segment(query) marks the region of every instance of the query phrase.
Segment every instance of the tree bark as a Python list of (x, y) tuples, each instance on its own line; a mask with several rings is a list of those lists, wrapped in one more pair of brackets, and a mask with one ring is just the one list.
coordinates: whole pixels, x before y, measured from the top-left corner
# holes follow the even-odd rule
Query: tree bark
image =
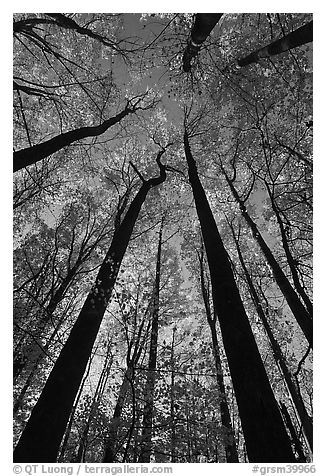
[(265, 183), (266, 187), (269, 195), (273, 211), (274, 211), (279, 227), (281, 235), (283, 248), (286, 256), (287, 260), (291, 273), (294, 286), (297, 292), (301, 297), (304, 303), (309, 314), (310, 318), (312, 318), (313, 312), (313, 307), (312, 303), (303, 286), (301, 285), (294, 258), (293, 257), (289, 245), (284, 225), (280, 214), (279, 209), (274, 198), (272, 191), (266, 181)]
[(105, 360), (96, 388), (92, 403), (88, 417), (83, 430), (82, 435), (80, 439), (76, 457), (75, 462), (85, 462), (88, 443), (88, 436), (92, 421), (97, 410), (105, 389), (113, 361), (113, 357), (111, 353), (111, 349), (109, 343), (108, 345)]
[(246, 221), (252, 232), (254, 237), (259, 245), (268, 263), (272, 270), (275, 280), (286, 300), (295, 318), (311, 347), (313, 344), (313, 331), (312, 320), (307, 310), (300, 300), (286, 276), (276, 260), (272, 252), (263, 238), (258, 229), (257, 226), (250, 216), (243, 201), (241, 199), (235, 188), (232, 180), (228, 176), (225, 170), (222, 168), (225, 178), (236, 201), (239, 205), (242, 215)]
[(95, 340), (113, 289), (116, 279), (136, 221), (141, 208), (150, 189), (164, 181), (166, 177), (165, 167), (160, 161), (165, 148), (158, 153), (156, 161), (160, 169), (160, 175), (145, 181), (130, 205), (121, 224), (114, 234), (110, 247), (100, 268), (93, 287), (87, 297), (69, 336), (51, 372), (43, 390), (31, 414), (26, 426), (14, 451), (14, 462), (55, 462), (59, 448), (72, 408), (82, 378)]
[(162, 218), (160, 230), (156, 263), (156, 270), (154, 287), (153, 292), (153, 300), (152, 321), (150, 345), (147, 379), (145, 386), (145, 400), (143, 413), (142, 432), (140, 450), (139, 462), (144, 463), (149, 463), (151, 454), (152, 444), (153, 421), (154, 405), (154, 395), (156, 376), (157, 353), (158, 335), (159, 302), (160, 287), (161, 267), (162, 234), (163, 230), (164, 218)]
[(290, 441), (284, 426), (283, 421), (256, 344), (233, 274), (227, 253), (224, 247), (204, 190), (199, 179), (196, 164), (191, 153), (187, 131), (185, 131), (184, 138), (185, 153), (188, 166), (189, 179), (193, 192), (198, 216), (204, 241), (211, 280), (213, 303), (219, 319), (223, 342), (229, 366), (248, 454), (249, 462), (295, 462)]
[(258, 295), (244, 260), (238, 241), (236, 240), (233, 228), (231, 227), (241, 265), (243, 269), (250, 293), (258, 315), (262, 322), (269, 340), (275, 360), (279, 365), (282, 372), (289, 392), (302, 424), (303, 430), (305, 434), (311, 450), (313, 449), (313, 430), (312, 419), (308, 414), (301, 398), (297, 390), (297, 387), (292, 375), (287, 365), (281, 349), (271, 329), (266, 315), (263, 309)]
[(130, 108), (127, 107), (115, 116), (105, 121), (101, 124), (97, 126), (81, 127), (58, 135), (46, 141), (36, 145), (14, 152), (13, 157), (13, 171), (15, 172), (28, 166), (34, 164), (73, 143), (84, 138), (98, 136), (102, 134), (111, 127), (122, 120), (126, 116), (134, 111)]
[(210, 328), (212, 340), (212, 344), (216, 370), (216, 377), (219, 390), (220, 402), (220, 409), (221, 421), (225, 431), (226, 432), (227, 442), (223, 442), (227, 462), (238, 463), (238, 455), (235, 440), (234, 431), (232, 426), (230, 413), (227, 401), (220, 355), (216, 329), (216, 313), (212, 313), (211, 310), (209, 295), (209, 291), (205, 283), (203, 256), (203, 248), (202, 252), (199, 256), (200, 274), (201, 289), (208, 323)]
[(172, 341), (171, 346), (171, 355), (170, 359), (171, 369), (171, 376), (170, 399), (170, 408), (171, 430), (170, 448), (171, 456), (171, 463), (176, 463), (176, 439), (175, 416), (175, 358), (174, 353), (175, 341), (175, 337), (176, 327), (173, 327)]
[(191, 68), (191, 61), (198, 53), (202, 44), (207, 38), (215, 26), (222, 16), (222, 13), (198, 13), (196, 15), (194, 24), (191, 31), (191, 35), (186, 48), (183, 55), (183, 68), (184, 72), (189, 72)]
[(257, 50), (245, 57), (238, 59), (238, 65), (241, 67), (246, 66), (252, 63), (256, 63), (262, 58), (267, 58), (284, 52), (297, 47), (313, 41), (313, 21), (311, 21), (306, 24), (277, 40), (264, 47)]
[(295, 448), (299, 458), (297, 462), (305, 462), (307, 461), (303, 451), (302, 446), (295, 429), (290, 416), (286, 407), (281, 401), (280, 404), (280, 408), (287, 426), (291, 435), (291, 437), (294, 443)]

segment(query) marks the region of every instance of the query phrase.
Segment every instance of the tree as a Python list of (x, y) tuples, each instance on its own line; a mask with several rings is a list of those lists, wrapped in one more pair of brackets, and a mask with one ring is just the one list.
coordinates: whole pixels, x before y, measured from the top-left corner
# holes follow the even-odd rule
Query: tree
[(162, 239), (164, 220), (163, 216), (159, 233), (159, 238), (156, 263), (155, 284), (154, 283), (153, 296), (151, 332), (149, 355), (147, 376), (144, 394), (144, 409), (142, 427), (143, 425), (139, 462), (150, 462), (152, 439), (153, 412), (154, 402), (154, 393), (156, 376), (158, 333), (158, 323), (160, 304), (160, 292), (161, 270), (161, 259)]
[[(240, 414), (249, 460), (253, 462), (280, 461), (288, 462), (295, 461), (287, 434), (274, 396), (272, 391), (258, 350), (233, 276), (228, 257), (222, 242), (204, 191), (198, 177), (196, 164), (191, 153), (187, 129), (184, 135), (185, 156), (187, 160), (189, 177), (195, 200), (196, 208), (202, 231), (210, 274), (212, 287), (212, 296), (214, 304), (220, 323), (224, 346), (228, 359), (232, 379)], [(264, 395), (263, 401), (260, 395)]]
[(246, 66), (253, 63), (257, 63), (261, 58), (267, 58), (271, 56), (276, 55), (300, 46), (313, 41), (313, 21), (310, 22), (291, 32), (279, 39), (262, 48), (261, 48), (238, 60), (238, 65), (241, 67)]
[[(103, 460), (104, 463), (110, 463), (115, 462), (118, 431), (121, 424), (121, 417), (128, 392), (133, 388), (135, 377), (135, 369), (142, 355), (148, 335), (150, 321), (147, 325), (146, 321), (150, 305), (148, 305), (136, 332), (136, 336), (130, 339), (128, 342), (127, 354), (126, 359), (127, 367), (124, 373), (118, 396), (108, 431), (108, 436), (105, 441), (105, 448)], [(139, 310), (138, 308), (140, 296), (140, 285), (137, 291), (133, 320), (136, 322)], [(126, 316), (125, 320), (126, 330), (126, 334), (128, 337), (128, 332), (127, 325), (129, 316)]]
[(14, 152), (14, 162), (13, 171), (15, 172), (21, 169), (37, 162), (49, 156), (75, 142), (90, 137), (95, 137), (100, 135), (107, 131), (111, 127), (118, 123), (129, 114), (134, 113), (140, 109), (145, 109), (153, 106), (143, 106), (139, 105), (146, 95), (146, 94), (140, 97), (129, 99), (124, 109), (116, 115), (106, 120), (101, 124), (96, 126), (88, 126), (69, 131), (58, 135), (42, 143)]
[(245, 201), (241, 199), (234, 186), (235, 175), (230, 179), (222, 165), (221, 167), (223, 173), (235, 199), (239, 205), (242, 215), (245, 219), (260, 247), (268, 263), (272, 268), (275, 279), (297, 321), (310, 345), (312, 345), (313, 332), (312, 329), (312, 320), (307, 310), (301, 302), (289, 281), (274, 257), (271, 251), (248, 212), (245, 205)]
[(299, 417), (301, 421), (302, 427), (311, 450), (313, 445), (313, 436), (312, 419), (308, 414), (294, 378), (289, 369), (280, 346), (274, 336), (267, 318), (268, 309), (267, 307), (265, 312), (262, 304), (246, 265), (242, 254), (239, 242), (239, 237), (237, 238), (232, 224), (230, 224), (233, 237), (235, 241), (240, 263), (243, 269), (250, 293), (254, 303), (257, 313), (263, 324), (266, 332), (269, 339), (275, 360), (277, 361), (284, 376), (285, 381)]
[(166, 177), (165, 167), (161, 162), (161, 157), (166, 150), (162, 149), (157, 155), (156, 161), (160, 170), (160, 176), (145, 180), (129, 207), (121, 224), (114, 234), (110, 247), (97, 275), (92, 291), (88, 294), (82, 309), (65, 345), (60, 354), (26, 426), (14, 452), (14, 461), (55, 461), (59, 447), (71, 410), (76, 395), (95, 339), (115, 282), (120, 266), (141, 207), (150, 189), (162, 183)]
[(220, 407), (221, 421), (226, 431), (225, 437), (226, 441), (225, 445), (226, 461), (235, 463), (239, 462), (238, 458), (234, 432), (232, 426), (230, 413), (227, 401), (226, 393), (219, 347), (216, 328), (217, 313), (211, 311), (210, 300), (209, 285), (207, 281), (205, 282), (203, 243), (201, 243), (201, 249), (198, 253), (198, 256), (200, 268), (200, 280), (203, 299), (206, 313), (207, 321), (209, 325), (211, 333), (216, 371), (216, 376), (220, 394)]
[[(162, 13), (151, 14), (55, 13), (14, 13), (14, 153), (26, 156), (14, 174), (14, 444), (16, 461), (103, 462), (207, 463), (262, 461), (312, 461), (312, 293), (312, 42), (259, 62), (258, 67), (240, 68), (236, 60), (295, 31), (312, 21), (311, 13), (224, 14)], [(168, 166), (162, 154), (169, 148)], [(164, 232), (158, 233), (164, 215)]]
[(199, 51), (201, 46), (209, 35), (216, 24), (219, 21), (223, 14), (219, 13), (215, 14), (201, 13), (195, 14), (195, 21), (193, 26), (191, 30), (191, 36), (183, 55), (183, 69), (185, 72), (189, 72), (191, 67), (191, 60), (197, 55)]

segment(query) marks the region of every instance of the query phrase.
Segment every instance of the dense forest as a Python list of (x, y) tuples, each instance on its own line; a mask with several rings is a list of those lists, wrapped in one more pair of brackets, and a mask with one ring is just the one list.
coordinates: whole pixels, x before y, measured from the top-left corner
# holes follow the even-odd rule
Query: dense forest
[(14, 14), (13, 98), (14, 140), (14, 335), (13, 339), (14, 409), (14, 462), (165, 463), (312, 462), (312, 15), (304, 13), (214, 14), (91, 14)]

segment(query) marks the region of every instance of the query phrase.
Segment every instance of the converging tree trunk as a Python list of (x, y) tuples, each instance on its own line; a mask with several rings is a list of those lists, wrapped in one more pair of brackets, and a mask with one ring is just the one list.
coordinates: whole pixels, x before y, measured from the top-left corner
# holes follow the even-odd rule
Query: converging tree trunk
[(238, 59), (238, 64), (240, 67), (248, 65), (252, 63), (256, 63), (262, 58), (267, 58), (284, 52), (297, 47), (308, 43), (313, 41), (313, 21), (311, 21), (306, 24), (275, 41), (266, 46), (255, 51), (249, 54), (248, 56)]
[(84, 463), (86, 459), (86, 454), (88, 446), (88, 439), (89, 431), (91, 427), (93, 420), (103, 396), (104, 391), (109, 377), (111, 368), (113, 361), (113, 357), (111, 351), (111, 343), (108, 343), (106, 354), (103, 367), (99, 378), (96, 387), (91, 406), (89, 412), (88, 417), (86, 421), (80, 438), (76, 456), (75, 462), (79, 462)]
[(164, 182), (166, 175), (165, 167), (161, 162), (161, 157), (166, 149), (162, 149), (158, 154), (156, 160), (160, 170), (160, 176), (148, 180), (144, 180), (140, 189), (131, 203), (120, 225), (113, 235), (111, 245), (101, 266), (92, 289), (86, 299), (78, 317), (66, 342), (50, 374), (43, 390), (31, 414), (14, 452), (14, 462), (55, 462), (62, 437), (80, 384), (95, 340), (113, 289), (121, 263), (128, 245), (137, 217), (150, 189)]
[(121, 419), (121, 417), (128, 391), (132, 389), (132, 385), (135, 373), (135, 368), (141, 356), (149, 328), (149, 323), (144, 336), (142, 334), (147, 312), (145, 315), (139, 327), (137, 337), (133, 347), (132, 356), (130, 357), (132, 342), (129, 345), (127, 357), (127, 366), (119, 392), (118, 398), (116, 402), (111, 422), (109, 427), (108, 436), (105, 442), (105, 446), (103, 460), (104, 463), (111, 463), (115, 462), (117, 437)]
[(176, 439), (175, 416), (175, 354), (175, 339), (176, 327), (173, 327), (172, 335), (171, 350), (170, 362), (171, 368), (171, 375), (170, 398), (170, 409), (171, 431), (170, 445), (171, 459), (171, 463), (176, 463)]
[(189, 72), (191, 68), (191, 61), (199, 52), (200, 48), (222, 16), (222, 13), (198, 13), (195, 17), (195, 21), (193, 26), (191, 30), (191, 34), (186, 48), (183, 55), (183, 68), (184, 72)]
[(249, 289), (252, 299), (258, 315), (262, 322), (269, 340), (275, 360), (278, 364), (282, 372), (289, 392), (301, 422), (303, 430), (307, 440), (307, 442), (312, 452), (313, 446), (313, 430), (312, 419), (308, 414), (299, 392), (298, 392), (296, 383), (288, 367), (282, 351), (276, 339), (275, 338), (262, 305), (258, 294), (244, 260), (239, 243), (237, 239), (232, 224), (231, 229), (236, 246), (239, 258)]
[(313, 307), (312, 303), (303, 286), (301, 285), (299, 276), (298, 274), (296, 262), (291, 252), (286, 231), (284, 224), (282, 220), (280, 211), (276, 202), (274, 195), (273, 190), (265, 180), (266, 188), (271, 201), (271, 205), (276, 217), (279, 226), (282, 242), (283, 247), (291, 273), (294, 286), (298, 294), (302, 299), (309, 314), (312, 319), (313, 313)]
[(163, 216), (159, 233), (159, 238), (156, 265), (155, 281), (154, 285), (153, 294), (152, 322), (150, 344), (147, 376), (144, 393), (144, 398), (145, 400), (143, 413), (142, 432), (140, 448), (140, 455), (138, 461), (142, 463), (150, 461), (152, 446), (153, 418), (154, 408), (154, 395), (156, 376), (157, 353), (158, 335), (159, 302), (160, 287), (161, 269), (162, 232), (163, 233), (164, 218)]
[(188, 166), (188, 173), (203, 237), (211, 279), (213, 303), (219, 320), (225, 350), (228, 361), (235, 394), (237, 402), (249, 460), (251, 462), (295, 462), (289, 439), (274, 395), (272, 390), (239, 293), (228, 257), (221, 238), (204, 190), (199, 179), (196, 164), (191, 152), (187, 131), (185, 131), (184, 138), (185, 153)]
[[(124, 109), (116, 115), (106, 120), (102, 124), (95, 126), (82, 127), (58, 135), (42, 143), (14, 152), (13, 157), (13, 171), (15, 172), (32, 164), (34, 164), (77, 141), (89, 137), (93, 137), (101, 135), (111, 127), (118, 123), (129, 114), (134, 113), (143, 107), (138, 105), (145, 95), (139, 97), (133, 102), (129, 101)], [(150, 107), (148, 106), (143, 109)]]
[(301, 443), (297, 434), (297, 432), (292, 422), (291, 418), (287, 409), (284, 403), (280, 402), (280, 406), (283, 417), (287, 427), (288, 427), (295, 449), (298, 455), (298, 462), (305, 462), (307, 461), (303, 451)]
[(233, 195), (240, 208), (242, 215), (246, 221), (252, 232), (254, 237), (261, 249), (267, 262), (271, 268), (276, 282), (284, 296), (295, 318), (311, 347), (313, 344), (313, 329), (311, 316), (300, 300), (294, 289), (275, 258), (272, 252), (259, 231), (256, 224), (252, 219), (247, 210), (244, 202), (240, 197), (234, 185), (233, 180), (229, 178), (225, 170), (221, 165), (221, 168), (228, 184)]
[(201, 289), (208, 323), (211, 331), (213, 352), (214, 356), (216, 371), (216, 377), (219, 390), (220, 404), (220, 410), (221, 420), (225, 434), (225, 440), (223, 443), (225, 449), (226, 462), (238, 463), (238, 456), (229, 408), (227, 401), (222, 369), (219, 346), (217, 337), (216, 322), (217, 317), (215, 312), (211, 312), (210, 298), (208, 284), (205, 283), (204, 264), (204, 254), (203, 246), (198, 254), (200, 270), (200, 277)]

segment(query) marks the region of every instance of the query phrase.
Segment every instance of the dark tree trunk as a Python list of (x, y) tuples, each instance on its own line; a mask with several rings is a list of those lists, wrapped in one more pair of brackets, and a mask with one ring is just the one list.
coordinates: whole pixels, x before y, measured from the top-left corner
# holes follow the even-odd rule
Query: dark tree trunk
[(42, 143), (14, 152), (13, 157), (13, 171), (15, 172), (30, 165), (34, 164), (73, 143), (84, 138), (97, 136), (102, 134), (111, 127), (122, 120), (124, 117), (133, 112), (134, 111), (127, 107), (115, 116), (105, 121), (101, 124), (97, 126), (82, 127), (65, 133), (60, 134)]
[[(69, 271), (54, 294), (52, 295), (48, 304), (44, 309), (36, 335), (34, 335), (34, 341), (41, 338), (58, 305), (63, 299), (66, 293), (75, 277), (76, 273), (82, 262), (77, 262)], [(31, 379), (33, 374), (43, 359), (49, 345), (57, 333), (63, 321), (60, 321), (57, 329), (55, 329), (45, 346), (43, 347), (44, 351), (34, 343), (35, 350), (31, 350), (37, 354), (34, 366), (28, 379)], [(14, 381), (18, 378), (28, 363), (28, 359), (26, 356), (22, 359), (15, 358), (13, 367)], [(28, 387), (27, 385), (24, 394)], [(17, 407), (15, 411), (17, 411)]]
[(175, 416), (175, 360), (174, 353), (175, 341), (175, 337), (176, 327), (173, 327), (173, 331), (171, 347), (171, 356), (170, 360), (171, 368), (171, 376), (170, 399), (170, 408), (171, 430), (170, 448), (171, 456), (171, 463), (176, 463), (176, 439)]
[(142, 432), (140, 451), (139, 462), (144, 463), (149, 463), (151, 454), (152, 444), (153, 419), (154, 407), (154, 395), (156, 376), (157, 353), (158, 333), (159, 303), (161, 268), (161, 260), (162, 238), (164, 218), (162, 218), (159, 234), (159, 238), (157, 255), (155, 280), (153, 292), (153, 300), (152, 321), (148, 368), (147, 378), (145, 386), (144, 398), (145, 400), (143, 413)]
[(134, 371), (132, 366), (129, 366), (126, 371), (119, 391), (119, 395), (116, 403), (112, 419), (110, 424), (109, 433), (108, 439), (106, 440), (104, 457), (102, 462), (107, 463), (113, 463), (115, 460), (115, 455), (116, 449), (115, 449), (118, 431), (122, 412), (125, 400), (130, 383), (133, 376)]
[(271, 202), (272, 208), (275, 214), (279, 227), (281, 235), (283, 248), (286, 256), (287, 260), (292, 276), (294, 286), (297, 292), (301, 297), (311, 318), (313, 314), (313, 306), (311, 301), (309, 297), (306, 293), (304, 287), (301, 285), (295, 261), (292, 255), (289, 245), (284, 225), (281, 217), (280, 212), (273, 195), (272, 191), (266, 181), (265, 183)]
[(276, 55), (297, 47), (308, 43), (313, 41), (313, 21), (311, 21), (306, 24), (277, 40), (264, 47), (257, 50), (253, 52), (247, 56), (242, 58), (238, 60), (238, 64), (240, 67), (248, 65), (252, 63), (257, 63), (261, 58), (265, 58)]
[(217, 383), (218, 384), (220, 400), (220, 409), (221, 421), (224, 428), (226, 439), (223, 443), (225, 450), (226, 462), (238, 463), (238, 456), (233, 428), (232, 426), (230, 413), (227, 401), (223, 376), (223, 372), (221, 363), (219, 346), (217, 337), (216, 326), (216, 313), (212, 313), (211, 309), (208, 285), (205, 282), (203, 256), (203, 248), (199, 254), (200, 275), (201, 289), (208, 323), (210, 328), (212, 339), (212, 344), (215, 363)]
[(110, 345), (108, 345), (105, 360), (96, 388), (92, 403), (89, 414), (80, 438), (77, 452), (77, 456), (75, 462), (85, 462), (88, 443), (88, 436), (92, 421), (96, 413), (104, 392), (110, 372), (113, 361), (113, 358), (111, 352)]
[(280, 402), (280, 406), (282, 414), (283, 414), (284, 420), (288, 428), (297, 453), (298, 455), (298, 462), (306, 462), (306, 458), (303, 451), (302, 446), (295, 429), (290, 416), (286, 407), (282, 402)]
[(204, 42), (207, 38), (215, 26), (222, 16), (222, 13), (198, 13), (196, 15), (194, 24), (191, 31), (191, 35), (186, 48), (183, 55), (183, 68), (184, 72), (189, 72), (191, 68), (191, 60), (198, 54), (200, 47)]
[[(129, 345), (127, 355), (127, 366), (119, 392), (109, 429), (107, 438), (105, 442), (104, 454), (102, 462), (107, 463), (111, 463), (115, 462), (117, 438), (119, 428), (123, 409), (127, 394), (129, 390), (133, 391), (135, 371), (135, 368), (142, 354), (145, 341), (149, 331), (150, 323), (149, 321), (143, 336), (143, 330), (147, 314), (147, 310), (139, 327), (135, 343), (131, 342)], [(137, 309), (136, 311), (135, 320), (137, 316)], [(137, 303), (138, 301), (138, 294), (137, 296)], [(132, 351), (132, 356), (130, 356)]]
[(271, 329), (266, 315), (263, 309), (257, 292), (245, 263), (243, 257), (238, 241), (236, 239), (233, 228), (231, 227), (241, 265), (244, 271), (245, 276), (253, 302), (255, 306), (257, 313), (263, 324), (271, 346), (275, 360), (279, 365), (284, 377), (287, 386), (297, 412), (301, 421), (304, 433), (311, 450), (313, 449), (313, 429), (312, 420), (307, 412), (292, 375), (288, 368), (281, 349)]
[(187, 131), (184, 135), (185, 152), (188, 165), (189, 180), (192, 187), (198, 216), (204, 241), (211, 280), (213, 304), (219, 319), (223, 342), (229, 366), (248, 454), (249, 462), (295, 462), (290, 441), (284, 426), (283, 421), (256, 344), (233, 274), (229, 259), (218, 230), (204, 190), (200, 182), (195, 162), (191, 153)]
[[(62, 324), (62, 319), (60, 321), (43, 347), (43, 352), (40, 348), (38, 355), (35, 360), (33, 365), (29, 372), (28, 376), (18, 396), (15, 401), (13, 409), (14, 416), (18, 411), (22, 405), (27, 391), (33, 380), (38, 368), (43, 360), (50, 345), (53, 341), (59, 330)], [(26, 365), (27, 358), (25, 363)]]
[(163, 182), (166, 177), (165, 167), (160, 162), (161, 157), (165, 150), (159, 152), (156, 160), (160, 170), (160, 176), (144, 181), (140, 189), (131, 203), (121, 224), (114, 234), (111, 245), (97, 275), (92, 291), (88, 295), (69, 336), (51, 372), (43, 390), (31, 414), (14, 452), (14, 462), (55, 462), (59, 448), (72, 408), (81, 381), (106, 308), (108, 304), (118, 273), (120, 266), (126, 250), (141, 207), (145, 200), (148, 192), (151, 188)]
[(235, 199), (239, 205), (242, 215), (250, 228), (266, 259), (273, 272), (274, 277), (276, 282), (284, 296), (296, 320), (303, 332), (307, 340), (312, 348), (313, 340), (313, 331), (312, 320), (308, 312), (291, 285), (288, 279), (279, 265), (270, 249), (260, 233), (255, 223), (250, 216), (243, 201), (241, 199), (235, 188), (232, 180), (228, 176), (224, 169), (222, 169), (228, 184)]
[(72, 410), (70, 414), (68, 423), (65, 430), (58, 458), (58, 462), (63, 462), (67, 448), (69, 439), (77, 408), (86, 382), (89, 375), (90, 370), (93, 359), (94, 353), (91, 357), (88, 362), (87, 368), (85, 372), (75, 400), (73, 406)]

